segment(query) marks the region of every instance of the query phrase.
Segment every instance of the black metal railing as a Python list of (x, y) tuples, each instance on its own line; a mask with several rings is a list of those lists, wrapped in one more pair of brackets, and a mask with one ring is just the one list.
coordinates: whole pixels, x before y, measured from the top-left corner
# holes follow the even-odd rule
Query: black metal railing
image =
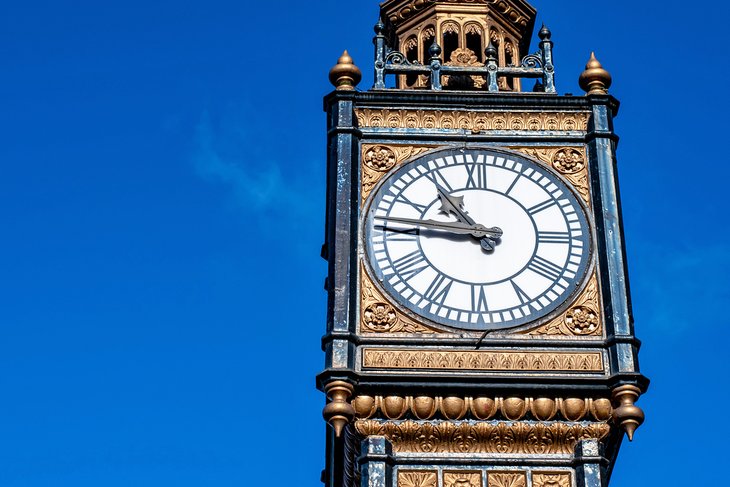
[(518, 66), (499, 67), (496, 50), (491, 41), (485, 50), (486, 60), (485, 65), (465, 66), (454, 66), (445, 64), (441, 58), (442, 49), (435, 40), (429, 49), (429, 64), (423, 64), (409, 60), (402, 52), (394, 50), (386, 45), (385, 26), (380, 20), (375, 27), (376, 35), (374, 39), (375, 49), (375, 78), (374, 89), (386, 89), (386, 75), (426, 75), (430, 78), (429, 87), (433, 90), (442, 90), (442, 76), (479, 76), (485, 78), (487, 91), (492, 92), (500, 91), (498, 80), (502, 78), (527, 78), (538, 79), (537, 91), (548, 93), (556, 93), (552, 52), (551, 32), (544, 25), (539, 32), (540, 43), (538, 51), (523, 58)]

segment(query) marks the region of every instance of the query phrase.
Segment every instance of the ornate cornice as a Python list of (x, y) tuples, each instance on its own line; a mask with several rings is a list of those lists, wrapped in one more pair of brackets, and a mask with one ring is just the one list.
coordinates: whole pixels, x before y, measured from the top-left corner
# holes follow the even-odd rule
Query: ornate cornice
[(589, 112), (521, 112), (426, 110), (399, 110), (359, 108), (355, 110), (359, 127), (366, 128), (467, 130), (475, 133), (493, 131), (513, 131), (536, 132), (540, 131), (563, 132), (586, 132)]
[(610, 434), (610, 425), (603, 423), (486, 422), (416, 421), (397, 421), (357, 420), (354, 424), (358, 433), (366, 437), (375, 435), (386, 437), (392, 444), (395, 452), (400, 453), (515, 454), (547, 455), (545, 454), (572, 454), (578, 441), (585, 439), (603, 440)]
[(543, 373), (563, 372), (603, 373), (604, 369), (603, 355), (599, 352), (544, 352), (522, 351), (485, 351), (412, 349), (364, 348), (362, 356), (363, 369), (431, 370), (490, 371), (513, 371)]
[(357, 419), (369, 419), (376, 418), (396, 420), (408, 417), (424, 420), (429, 420), (437, 418), (453, 420), (468, 419), (484, 420), (503, 419), (512, 421), (523, 420), (548, 421), (558, 419), (569, 421), (578, 421), (587, 420), (607, 423), (611, 419), (613, 412), (611, 401), (607, 398), (558, 398), (482, 397), (380, 396), (359, 395), (353, 400), (352, 404)]

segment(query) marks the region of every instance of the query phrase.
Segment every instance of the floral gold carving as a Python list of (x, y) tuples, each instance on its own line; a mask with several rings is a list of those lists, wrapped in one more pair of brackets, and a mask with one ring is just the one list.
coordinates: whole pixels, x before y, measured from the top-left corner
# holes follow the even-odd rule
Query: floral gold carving
[(566, 148), (556, 151), (552, 159), (552, 164), (555, 169), (564, 174), (573, 174), (582, 171), (586, 166), (584, 153), (574, 148)]
[(571, 474), (568, 472), (533, 472), (532, 479), (533, 477), (533, 487), (571, 487)]
[(438, 483), (437, 472), (429, 471), (401, 471), (398, 472), (398, 487), (437, 487)]
[(585, 289), (569, 309), (560, 316), (552, 320), (548, 323), (536, 329), (531, 330), (525, 333), (531, 336), (543, 335), (554, 336), (601, 336), (603, 332), (600, 315), (600, 309), (599, 292), (597, 275), (594, 273)]
[(547, 421), (557, 419), (572, 421), (580, 421), (585, 420), (601, 422), (607, 422), (611, 419), (613, 412), (610, 398), (552, 398), (488, 397), (374, 396), (356, 396), (352, 403), (357, 419), (385, 418), (396, 420), (411, 416), (421, 420), (430, 420), (435, 418), (448, 419), (469, 419), (484, 420), (505, 419), (514, 421), (521, 420), (530, 420)]
[(467, 471), (445, 471), (443, 479), (443, 487), (482, 487), (482, 476), (481, 472)]
[(364, 269), (361, 272), (361, 333), (410, 333), (433, 334), (439, 331), (420, 324), (395, 309), (375, 287)]
[(604, 440), (612, 429), (608, 423), (581, 423), (503, 422), (443, 421), (419, 422), (408, 420), (399, 422), (371, 420), (358, 420), (353, 424), (358, 433), (364, 436), (384, 436), (391, 442), (396, 453), (450, 453), (473, 454), (493, 453), (508, 454), (572, 454), (578, 441), (585, 439)]
[(362, 167), (361, 202), (363, 203), (374, 187), (387, 172), (407, 160), (434, 147), (432, 146), (401, 146), (367, 145), (362, 145)]
[(590, 190), (588, 172), (586, 161), (585, 149), (581, 147), (546, 148), (526, 147), (511, 147), (511, 149), (521, 152), (541, 162), (548, 167), (552, 167), (559, 171), (562, 175), (573, 187), (579, 194), (587, 205), (591, 208)]
[(473, 132), (500, 130), (533, 131), (586, 131), (589, 117), (588, 112), (504, 112), (452, 111), (368, 109), (356, 109), (358, 124), (360, 128), (423, 129), (438, 129), (467, 130)]
[(370, 169), (377, 171), (384, 172), (389, 170), (396, 165), (396, 156), (394, 152), (391, 148), (383, 146), (373, 146), (365, 150), (363, 156), (363, 163)]
[(562, 352), (472, 351), (456, 350), (382, 349), (365, 348), (363, 352), (363, 367), (375, 369), (451, 370), (494, 371), (569, 372), (604, 372), (604, 367), (601, 352), (580, 352), (574, 353)]
[(364, 322), (365, 326), (377, 331), (389, 331), (397, 324), (398, 318), (394, 308), (388, 304), (384, 303), (373, 303), (366, 308), (363, 313)]
[(488, 487), (526, 487), (527, 480), (525, 472), (488, 472), (487, 481)]

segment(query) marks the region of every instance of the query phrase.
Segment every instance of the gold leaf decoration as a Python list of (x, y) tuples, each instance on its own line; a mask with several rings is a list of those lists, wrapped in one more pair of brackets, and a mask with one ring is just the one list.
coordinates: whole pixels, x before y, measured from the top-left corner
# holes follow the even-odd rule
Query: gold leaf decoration
[(355, 109), (359, 127), (364, 128), (380, 128), (403, 129), (413, 128), (432, 129), (463, 130), (474, 132), (507, 130), (536, 131), (586, 131), (589, 117), (589, 112), (531, 112), (457, 111), (423, 110)]
[(407, 160), (435, 147), (436, 146), (390, 145), (379, 145), (363, 144), (361, 151), (361, 158), (362, 162), (361, 167), (361, 202), (363, 204), (374, 187), (387, 173)]
[(408, 420), (402, 421), (357, 420), (354, 424), (356, 430), (363, 436), (384, 436), (391, 442), (396, 453), (449, 453), (472, 454), (497, 453), (506, 454), (572, 454), (578, 441), (585, 439), (603, 440), (608, 436), (611, 426), (605, 423), (562, 423), (508, 422), (438, 421), (420, 422)]
[(598, 281), (597, 274), (594, 273), (584, 291), (568, 310), (548, 323), (535, 329), (522, 333), (531, 336), (545, 335), (552, 336), (602, 336), (603, 330), (601, 319)]
[(437, 487), (438, 483), (437, 472), (427, 471), (404, 471), (402, 470), (398, 472), (398, 487)]
[(571, 487), (572, 484), (570, 472), (533, 472), (532, 478), (533, 480), (533, 487)]
[(603, 358), (600, 352), (584, 352), (572, 353), (566, 352), (488, 351), (440, 350), (406, 349), (383, 349), (365, 348), (363, 352), (363, 367), (374, 369), (451, 370), (508, 371), (559, 372), (604, 372)]
[(488, 487), (526, 487), (527, 480), (525, 472), (488, 472)]
[(481, 472), (465, 471), (444, 471), (443, 483), (444, 487), (482, 487), (482, 476)]

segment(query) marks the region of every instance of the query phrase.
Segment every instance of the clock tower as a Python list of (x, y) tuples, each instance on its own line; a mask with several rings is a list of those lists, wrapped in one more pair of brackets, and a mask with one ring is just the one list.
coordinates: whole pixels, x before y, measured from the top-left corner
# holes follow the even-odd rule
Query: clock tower
[(322, 342), (327, 361), (316, 383), (326, 395), (327, 447), (323, 483), (329, 487), (606, 487), (623, 437), (632, 438), (644, 415), (636, 403), (649, 381), (639, 373), (638, 350), (631, 313), (617, 180), (613, 120), (619, 104), (608, 92), (611, 77), (592, 54), (579, 82), (585, 96), (557, 95), (551, 33), (544, 25), (538, 32), (537, 52), (529, 51), (537, 11), (524, 0), (389, 0), (381, 3), (374, 41), (374, 86), (366, 92), (356, 89), (362, 74), (346, 51), (329, 74), (336, 89), (324, 99), (328, 123), (328, 153), (326, 239), (321, 255), (329, 262), (327, 328)]

